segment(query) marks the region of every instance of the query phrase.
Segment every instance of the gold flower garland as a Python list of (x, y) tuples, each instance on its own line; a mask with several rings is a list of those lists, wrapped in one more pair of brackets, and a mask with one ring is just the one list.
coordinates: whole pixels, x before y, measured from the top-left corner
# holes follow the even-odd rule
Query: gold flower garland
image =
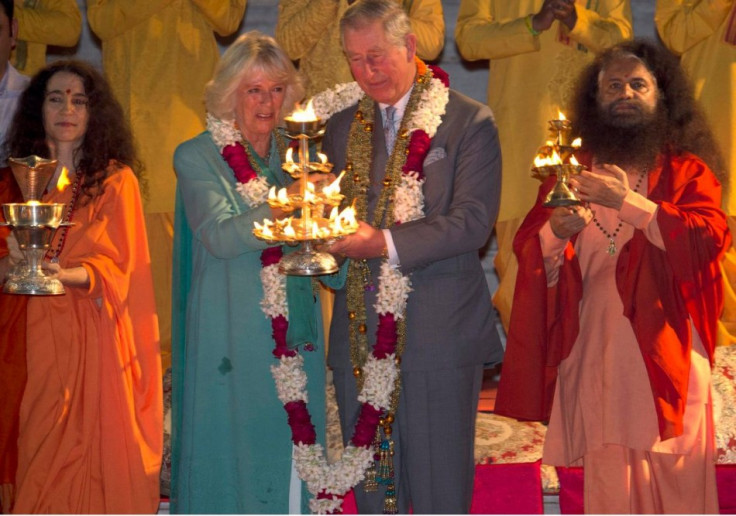
[[(348, 204), (355, 201), (356, 215), (359, 220), (367, 220), (367, 195), (370, 188), (370, 173), (372, 161), (375, 101), (365, 95), (360, 101), (349, 132), (346, 160), (346, 176), (345, 193)], [(377, 203), (372, 223), (374, 228), (390, 228), (394, 223), (394, 194), (396, 187), (401, 182), (402, 170), (408, 156), (409, 133), (406, 126), (421, 99), (423, 93), (430, 85), (432, 73), (425, 65), (419, 70), (398, 132), (394, 148), (387, 161), (383, 187)], [(366, 260), (351, 260), (348, 270), (347, 281), (347, 303), (349, 319), (349, 336), (351, 348), (351, 361), (358, 384), (358, 392), (362, 389), (363, 376), (361, 370), (370, 351), (367, 334), (367, 315), (364, 291), (373, 287)], [(403, 352), (406, 340), (406, 317), (397, 320), (397, 336), (396, 353), (398, 362)], [(399, 378), (393, 396), (396, 400), (390, 412), (394, 413), (398, 402)]]

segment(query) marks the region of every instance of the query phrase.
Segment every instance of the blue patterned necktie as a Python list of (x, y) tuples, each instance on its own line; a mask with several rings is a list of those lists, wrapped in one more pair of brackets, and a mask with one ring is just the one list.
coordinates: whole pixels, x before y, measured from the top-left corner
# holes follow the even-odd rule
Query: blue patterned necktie
[(396, 108), (392, 106), (388, 106), (385, 108), (384, 123), (384, 132), (387, 151), (389, 154), (392, 152), (396, 136), (396, 129), (394, 119), (396, 112)]

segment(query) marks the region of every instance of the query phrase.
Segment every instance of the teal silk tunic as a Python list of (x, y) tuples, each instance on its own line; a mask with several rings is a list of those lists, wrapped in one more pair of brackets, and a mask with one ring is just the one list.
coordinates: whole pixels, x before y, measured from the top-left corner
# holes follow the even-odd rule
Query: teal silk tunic
[[(253, 222), (272, 217), (267, 203), (250, 209), (236, 190), (234, 173), (223, 159), (207, 131), (179, 146), (173, 159), (178, 178), (174, 247), (172, 348), (173, 395), (172, 406), (172, 513), (288, 513), (292, 445), (286, 412), (278, 398), (270, 366), (278, 363), (272, 354), (274, 344), (270, 322), (259, 306), (263, 297), (260, 256), (266, 244), (252, 235)], [(290, 336), (313, 343), (315, 351), (302, 351), (308, 376), (308, 404), (319, 440), (324, 446), (325, 404), (325, 360), (319, 300), (313, 294), (310, 278), (288, 277)], [(269, 183), (280, 188), (292, 181), (281, 169), (277, 148), (272, 140), (269, 167), (261, 165)], [(308, 495), (303, 487), (302, 512), (308, 512)]]

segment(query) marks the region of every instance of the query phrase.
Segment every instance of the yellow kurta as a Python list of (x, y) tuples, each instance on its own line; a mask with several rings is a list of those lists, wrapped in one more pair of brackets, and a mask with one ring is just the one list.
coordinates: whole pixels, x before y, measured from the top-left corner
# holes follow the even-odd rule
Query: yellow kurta
[[(682, 64), (694, 83), (695, 93), (703, 108), (723, 154), (731, 185), (724, 185), (722, 207), (729, 217), (729, 225), (732, 232), (736, 232), (736, 193), (733, 186), (736, 182), (736, 101), (736, 44), (725, 42), (725, 33), (730, 21), (736, 24), (736, 2), (732, 0), (658, 0), (656, 5), (655, 20), (660, 37), (669, 49), (681, 57)], [(719, 325), (718, 345), (729, 345), (736, 342), (736, 251), (732, 246), (722, 261), (724, 276), (725, 307)]]
[[(349, 82), (353, 80), (347, 61), (344, 56), (340, 39), (338, 22), (348, 5), (346, 0), (280, 0), (279, 5), (279, 15), (276, 28), (276, 39), (292, 60), (299, 60), (299, 67), (307, 82), (307, 96), (311, 96), (338, 83)], [(444, 21), (441, 0), (401, 0), (400, 2), (410, 17), (412, 29), (417, 36), (417, 52), (420, 58), (428, 60), (436, 59), (444, 45)]]
[(174, 212), (175, 177), (172, 162), (174, 149), (180, 143), (203, 131), (205, 110), (203, 99), (204, 86), (210, 80), (219, 57), (214, 32), (224, 36), (236, 32), (245, 11), (246, 0), (90, 0), (86, 3), (89, 25), (101, 40), (104, 70), (118, 99), (129, 118), (146, 171), (149, 193), (145, 208), (147, 213)]
[(173, 167), (173, 154), (178, 144), (199, 134), (204, 128), (205, 107), (203, 98), (205, 85), (212, 77), (219, 55), (214, 32), (226, 36), (238, 30), (245, 10), (247, 0), (87, 0), (87, 15), (90, 27), (101, 40), (104, 71), (130, 122), (141, 159), (145, 167), (144, 175), (149, 193), (144, 201), (157, 307), (161, 323), (161, 345), (166, 366), (170, 348), (171, 260), (176, 179)]
[(77, 44), (81, 31), (81, 15), (76, 0), (14, 0), (14, 16), (18, 21), (19, 29), (15, 48), (11, 54), (11, 62), (16, 69), (25, 75), (32, 76), (46, 65), (46, 50), (48, 45), (67, 47), (72, 47)]
[(511, 248), (512, 239), (523, 218), (534, 204), (539, 184), (531, 175), (531, 166), (538, 149), (548, 138), (548, 120), (557, 118), (559, 109), (565, 109), (572, 95), (572, 89), (578, 74), (594, 57), (595, 53), (632, 36), (631, 11), (628, 0), (576, 0), (577, 20), (572, 31), (558, 21), (538, 36), (533, 36), (526, 26), (525, 17), (540, 10), (544, 0), (461, 0), (455, 34), (460, 55), (469, 60), (491, 59), (488, 92), (488, 104), (492, 108), (499, 131), (503, 164), (501, 202), (496, 231), (499, 248), (495, 263), (501, 283), (493, 299), (506, 329), (509, 320), (517, 267)]

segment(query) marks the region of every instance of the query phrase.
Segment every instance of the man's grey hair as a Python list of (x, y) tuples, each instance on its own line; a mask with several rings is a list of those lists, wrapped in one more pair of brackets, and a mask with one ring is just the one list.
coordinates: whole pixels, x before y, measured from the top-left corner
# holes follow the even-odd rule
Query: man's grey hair
[(393, 46), (405, 46), (406, 36), (412, 32), (409, 17), (402, 7), (394, 0), (358, 0), (347, 9), (340, 20), (340, 32), (343, 49), (345, 48), (344, 39), (346, 30), (359, 30), (377, 21), (382, 24), (387, 39)]
[(292, 110), (295, 104), (303, 98), (304, 90), (300, 76), (290, 59), (273, 38), (257, 31), (250, 31), (240, 36), (223, 54), (215, 70), (213, 78), (205, 87), (205, 105), (208, 112), (218, 118), (225, 120), (233, 120), (238, 89), (244, 78), (262, 72), (271, 80), (284, 83), (286, 91), (281, 116)]

